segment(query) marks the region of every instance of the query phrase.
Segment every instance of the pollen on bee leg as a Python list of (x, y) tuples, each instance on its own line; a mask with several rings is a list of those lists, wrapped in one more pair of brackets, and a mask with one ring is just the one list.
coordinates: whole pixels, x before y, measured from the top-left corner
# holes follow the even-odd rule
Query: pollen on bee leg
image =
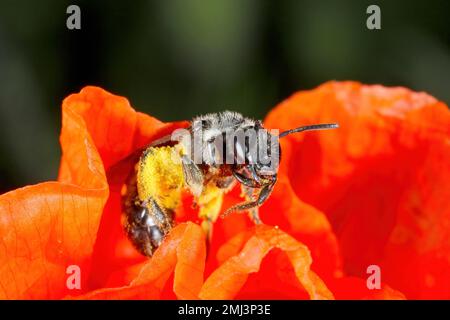
[[(254, 189), (243, 185), (241, 185), (241, 197), (245, 199), (247, 201), (253, 201), (254, 191)], [(249, 209), (248, 212), (250, 219), (256, 224), (261, 224), (262, 222), (259, 216), (259, 211), (257, 207), (251, 209)]]
[(218, 188), (214, 186), (208, 185), (205, 189), (204, 193), (199, 197), (197, 203), (200, 208), (198, 215), (203, 220), (202, 227), (209, 238), (212, 234), (212, 230), (213, 224), (217, 219), (219, 215), (222, 205), (223, 199), (223, 195), (222, 191)]

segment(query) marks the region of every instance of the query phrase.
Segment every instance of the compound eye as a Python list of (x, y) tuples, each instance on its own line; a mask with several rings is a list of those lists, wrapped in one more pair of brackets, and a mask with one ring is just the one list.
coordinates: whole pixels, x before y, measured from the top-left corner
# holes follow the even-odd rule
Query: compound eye
[(206, 146), (205, 152), (206, 152), (205, 162), (209, 164), (213, 164), (214, 163), (214, 159), (215, 155), (213, 142), (208, 142)]
[(271, 136), (268, 138), (270, 138), (264, 149), (266, 151), (265, 154), (259, 155), (257, 164), (256, 168), (257, 172), (261, 175), (269, 176), (276, 175), (278, 170), (281, 154), (281, 149), (277, 137)]
[(210, 165), (214, 165), (221, 164), (222, 159), (221, 146), (217, 140), (213, 138), (209, 140), (203, 145), (203, 162), (206, 164)]

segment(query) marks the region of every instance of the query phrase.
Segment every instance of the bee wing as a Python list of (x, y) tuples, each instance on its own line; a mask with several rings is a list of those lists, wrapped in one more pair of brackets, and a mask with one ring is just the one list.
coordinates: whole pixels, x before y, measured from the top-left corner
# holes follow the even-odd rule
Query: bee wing
[(172, 146), (178, 142), (171, 140), (171, 135), (169, 134), (155, 140), (148, 145), (143, 147), (139, 148), (127, 156), (111, 166), (107, 171), (108, 180), (113, 179), (110, 181), (121, 181), (116, 185), (121, 185), (125, 179), (134, 169), (140, 158), (145, 150), (151, 147)]
[(171, 137), (170, 133), (169, 135), (166, 135), (160, 138), (155, 140), (146, 147), (157, 147), (169, 145), (173, 145), (177, 143), (176, 141), (172, 141)]
[(203, 187), (203, 175), (201, 169), (186, 155), (182, 155), (182, 165), (185, 181), (194, 196), (197, 197), (201, 194)]

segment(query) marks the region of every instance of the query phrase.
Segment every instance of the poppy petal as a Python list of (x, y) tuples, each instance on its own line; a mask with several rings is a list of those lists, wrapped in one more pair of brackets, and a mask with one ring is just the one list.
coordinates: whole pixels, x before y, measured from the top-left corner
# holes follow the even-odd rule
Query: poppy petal
[(312, 268), (319, 274), (322, 279), (327, 279), (342, 275), (342, 263), (337, 240), (330, 224), (325, 214), (314, 207), (302, 201), (295, 193), (291, 186), (290, 181), (284, 174), (279, 174), (276, 185), (272, 194), (268, 201), (261, 208), (261, 218), (264, 223), (277, 226), (289, 233), (292, 236), (306, 245), (311, 252), (313, 260)]
[(86, 280), (90, 270), (90, 260), (104, 204), (108, 196), (108, 187), (102, 161), (82, 119), (71, 111), (63, 113), (63, 128), (61, 138), (64, 144), (63, 151), (63, 165), (65, 178), (72, 183), (48, 182), (15, 190), (0, 196), (0, 231), (2, 242), (0, 253), (0, 297), (9, 299), (56, 298), (62, 297), (69, 292), (66, 283), (66, 269), (73, 264), (81, 267), (81, 291), (86, 288)]
[(450, 178), (450, 148), (449, 144), (450, 128), (450, 112), (447, 105), (426, 94), (414, 92), (404, 88), (388, 88), (377, 85), (364, 85), (354, 82), (329, 82), (313, 90), (296, 93), (271, 111), (266, 120), (266, 125), (283, 130), (308, 124), (338, 122), (340, 129), (323, 132), (310, 132), (288, 136), (282, 140), (283, 156), (280, 172), (287, 175), (295, 192), (303, 201), (314, 206), (326, 214), (337, 236), (343, 259), (345, 273), (352, 276), (364, 278), (367, 266), (375, 264), (380, 266), (384, 281), (403, 292), (409, 298), (450, 298), (450, 205), (450, 190), (448, 182)]
[(391, 288), (387, 284), (382, 283), (380, 288), (369, 289), (365, 280), (359, 278), (353, 277), (344, 277), (327, 283), (337, 299), (344, 300), (404, 300), (405, 296), (400, 292)]
[(93, 291), (81, 296), (75, 297), (78, 299), (159, 299), (169, 277), (174, 272), (174, 278), (173, 289), (176, 295), (180, 299), (198, 299), (198, 294), (203, 283), (203, 276), (206, 252), (205, 241), (205, 237), (201, 227), (195, 224), (189, 222), (180, 224), (173, 229), (163, 243), (155, 252), (152, 258), (144, 264), (138, 276), (127, 286), (115, 288), (104, 288)]
[[(98, 87), (89, 86), (82, 89), (79, 93), (68, 96), (63, 102), (62, 110), (63, 114), (69, 114), (81, 118), (101, 157), (105, 170), (124, 157), (132, 153), (142, 141), (144, 136), (149, 137), (165, 124), (156, 119), (146, 115), (137, 112), (131, 107), (129, 102), (126, 98), (114, 95)], [(63, 147), (67, 144), (62, 136), (61, 143)]]
[[(146, 115), (136, 113), (125, 98), (115, 96), (97, 87), (86, 87), (79, 93), (70, 96), (63, 101), (61, 141), (62, 155), (58, 182), (49, 182), (19, 189), (0, 196), (0, 234), (2, 234), (2, 244), (0, 251), (0, 298), (57, 298), (70, 294), (78, 294), (91, 290), (90, 278), (100, 278), (103, 273), (108, 274), (108, 269), (103, 270), (95, 269), (100, 265), (104, 268), (110, 260), (99, 264), (97, 250), (105, 240), (111, 240), (106, 233), (98, 233), (100, 227), (105, 219), (103, 211), (111, 186), (115, 192), (118, 186), (110, 184), (105, 171), (136, 149), (144, 146), (152, 140), (171, 131), (175, 127), (186, 126), (186, 123), (176, 124), (164, 124)], [(78, 265), (81, 271), (81, 290), (69, 291), (66, 285), (66, 268), (71, 265)], [(113, 252), (117, 251), (118, 240), (104, 245)], [(111, 223), (120, 227), (120, 219), (115, 223)]]
[[(217, 269), (213, 272), (205, 282), (198, 296), (202, 299), (231, 299), (235, 297), (248, 279), (249, 274), (257, 272), (264, 257), (274, 248), (278, 248), (285, 252), (294, 268), (297, 278), (312, 299), (331, 299), (334, 297), (317, 275), (310, 270), (312, 260), (309, 251), (305, 246), (277, 228), (263, 225), (256, 227), (253, 235), (245, 244), (239, 254), (233, 256), (227, 260)], [(236, 242), (232, 245), (236, 246)]]

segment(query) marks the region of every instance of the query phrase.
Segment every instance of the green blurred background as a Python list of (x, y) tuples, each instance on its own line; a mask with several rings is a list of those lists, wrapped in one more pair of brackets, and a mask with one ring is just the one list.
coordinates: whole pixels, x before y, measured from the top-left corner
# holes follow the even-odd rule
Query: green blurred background
[[(254, 118), (262, 118), (270, 108), (296, 90), (312, 88), (328, 80), (356, 80), (387, 85), (400, 85), (427, 92), (448, 103), (450, 99), (450, 1), (344, 1), (291, 0), (281, 1), (247, 0), (81, 1), (46, 0), (36, 1), (0, 0), (0, 193), (24, 185), (56, 178), (59, 160), (60, 103), (65, 96), (89, 84), (101, 86), (110, 91), (127, 97), (135, 108), (166, 121), (188, 119), (198, 114), (232, 108)], [(381, 6), (382, 30), (366, 29), (366, 9), (371, 3)], [(66, 25), (66, 7), (75, 3), (81, 7), (81, 30), (67, 30)]]

